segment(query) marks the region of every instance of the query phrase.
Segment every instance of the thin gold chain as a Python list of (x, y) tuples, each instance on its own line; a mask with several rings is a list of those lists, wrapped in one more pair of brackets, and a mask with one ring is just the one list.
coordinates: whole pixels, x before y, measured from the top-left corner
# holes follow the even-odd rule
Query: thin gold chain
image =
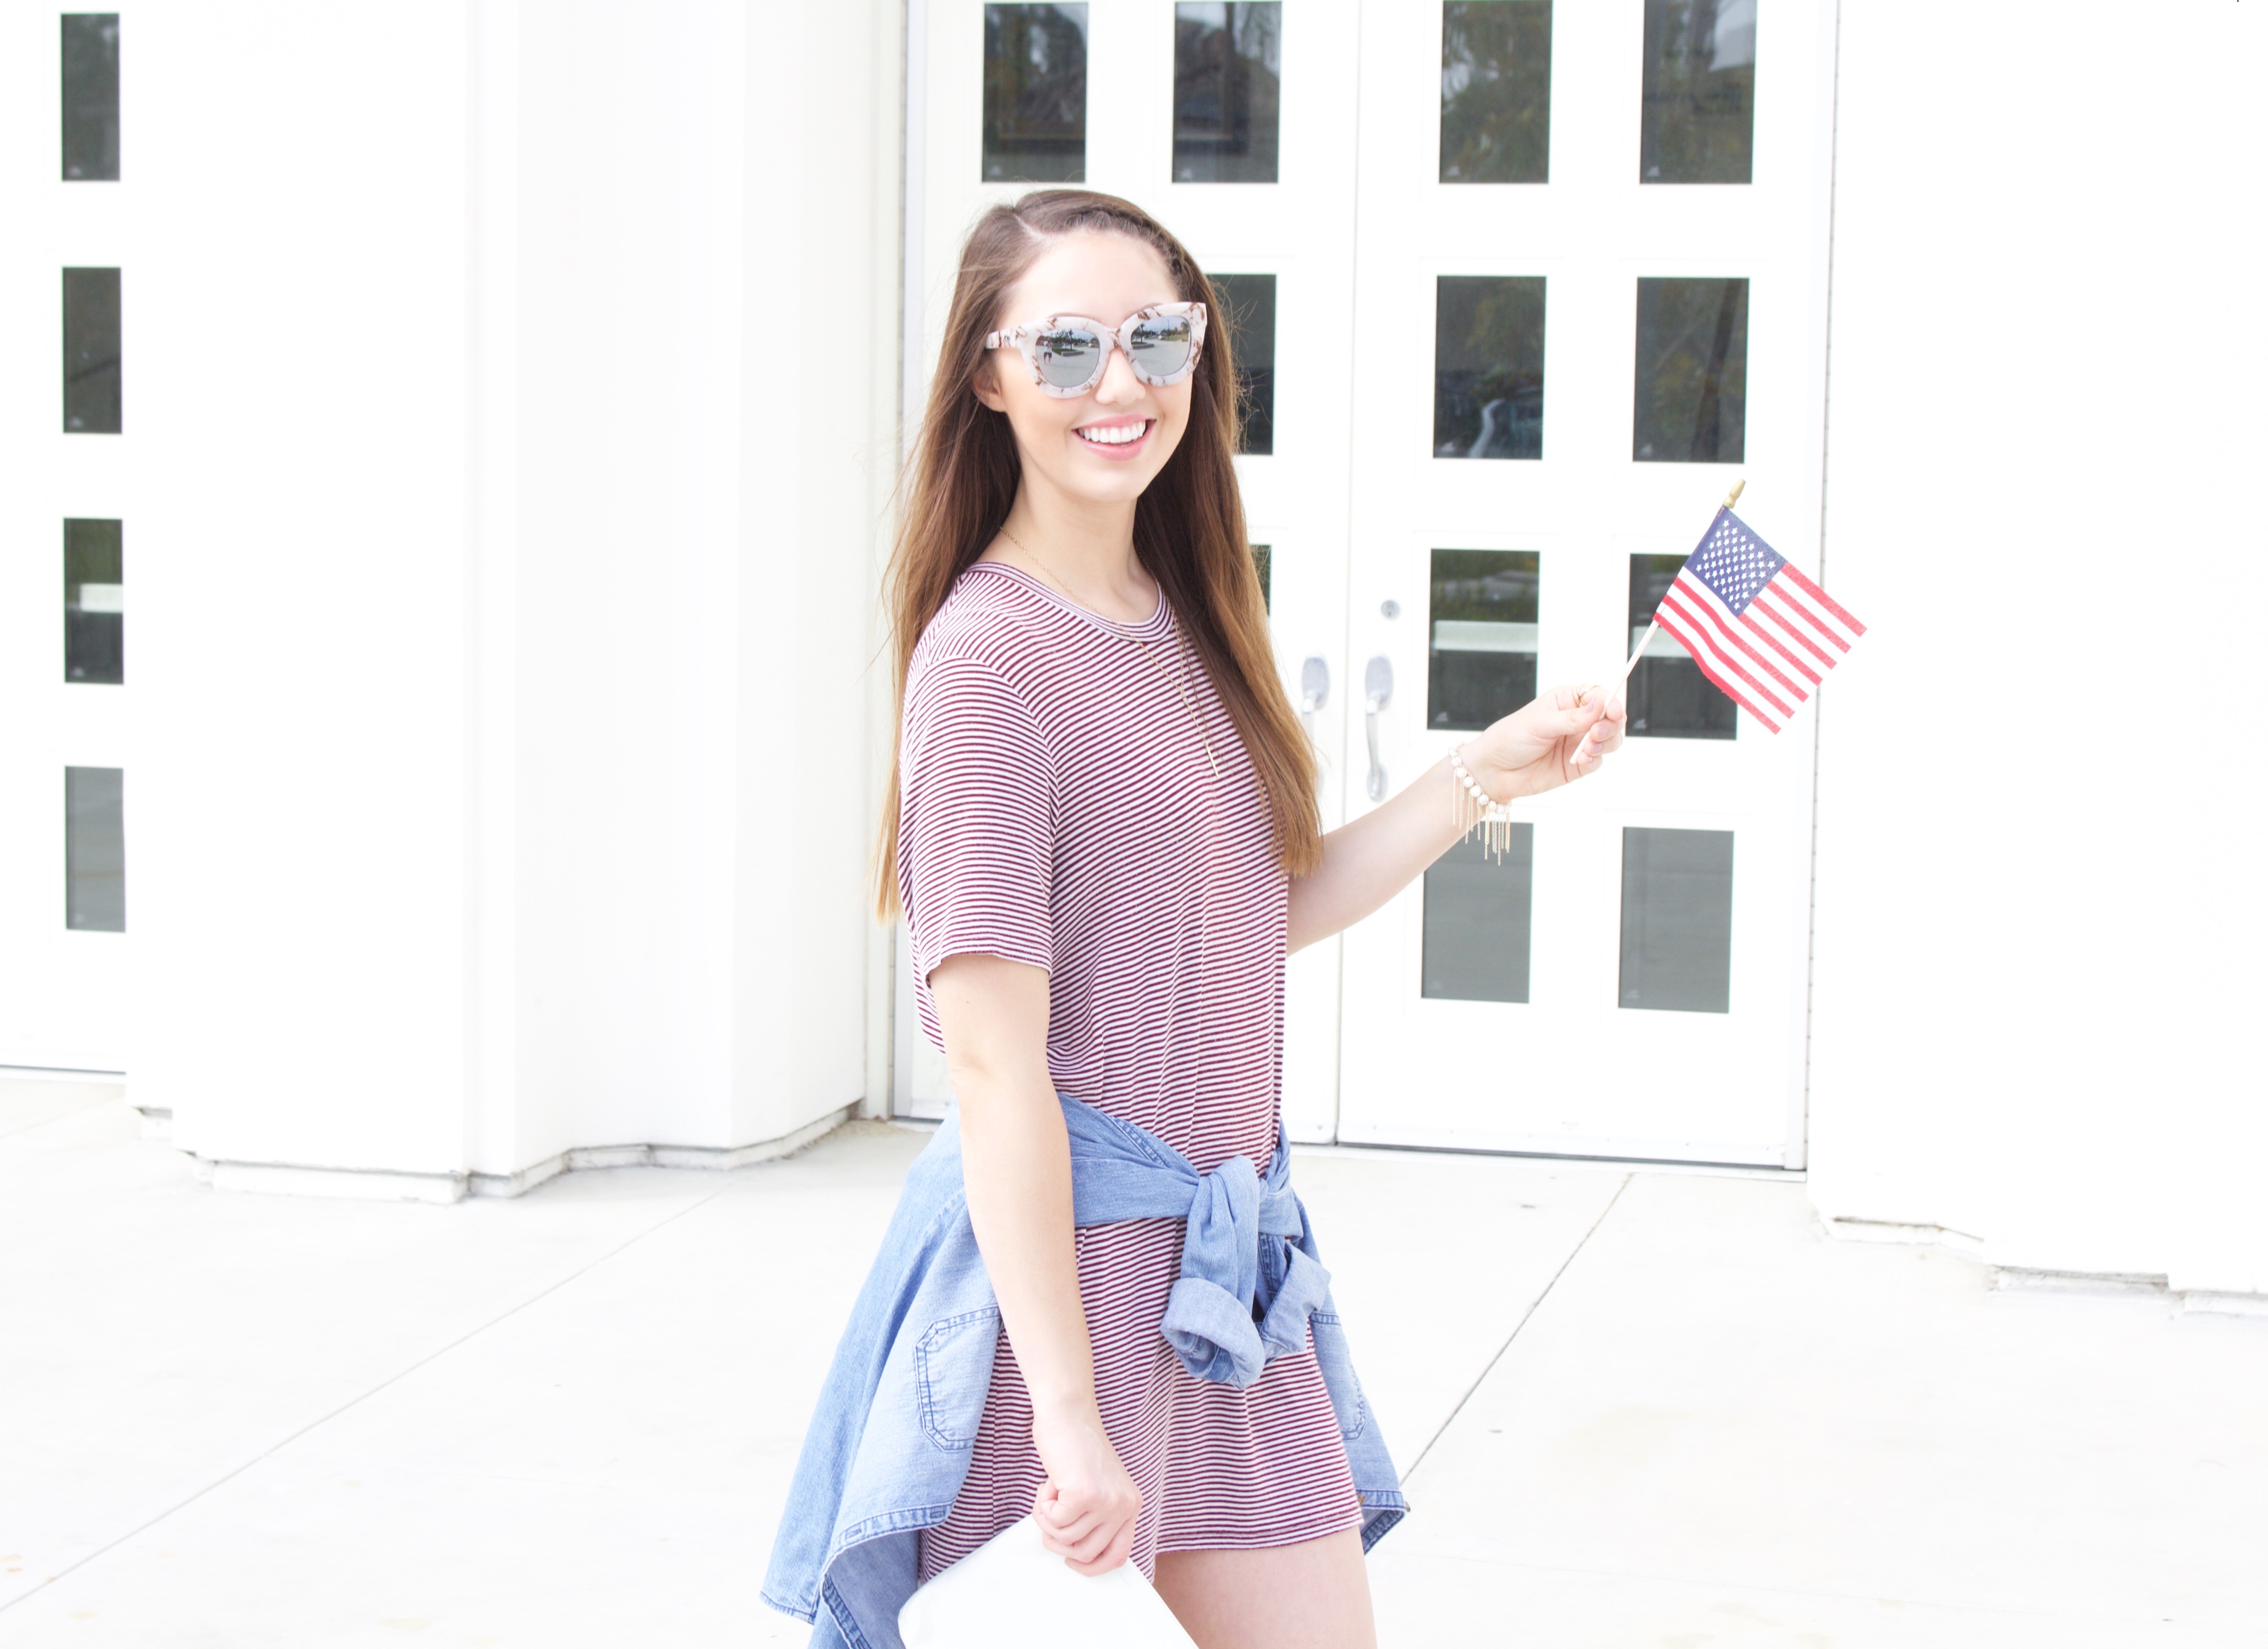
[[(1210, 739), (1190, 698), (1186, 681), (1186, 658), (1175, 627), (1176, 667), (1171, 677), (1205, 752), (1212, 777), (1218, 782), (1219, 772)], [(1063, 583), (1027, 545), (1003, 524), (998, 530), (1041, 571), (1047, 583), (1075, 606), (1079, 605)], [(1128, 637), (1164, 678), (1167, 672), (1149, 644), (1138, 637)], [(1160, 590), (1160, 600), (1162, 604), (1165, 599)]]

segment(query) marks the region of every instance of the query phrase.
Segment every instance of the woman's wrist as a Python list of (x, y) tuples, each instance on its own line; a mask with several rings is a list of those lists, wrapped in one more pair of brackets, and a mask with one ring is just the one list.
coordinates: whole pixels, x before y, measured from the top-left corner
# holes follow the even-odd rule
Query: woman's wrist
[(1459, 762), (1471, 778), (1485, 793), (1490, 804), (1501, 805), (1514, 799), (1518, 792), (1518, 779), (1513, 772), (1490, 759), (1484, 748), (1484, 735), (1476, 735), (1454, 749), (1450, 776), (1452, 784), (1462, 787), (1462, 780), (1455, 770)]
[(1027, 1388), (1035, 1418), (1065, 1423), (1086, 1422), (1101, 1427), (1099, 1403), (1090, 1378), (1083, 1388), (1067, 1386), (1049, 1392)]

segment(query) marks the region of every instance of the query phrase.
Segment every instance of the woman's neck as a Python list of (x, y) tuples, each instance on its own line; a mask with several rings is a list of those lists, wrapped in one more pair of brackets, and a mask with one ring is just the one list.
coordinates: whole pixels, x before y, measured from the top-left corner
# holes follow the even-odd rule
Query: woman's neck
[(1138, 625), (1154, 615), (1159, 598), (1156, 584), (1142, 568), (1132, 544), (1134, 504), (1075, 507), (1036, 497), (1029, 486), (1020, 489), (1000, 535), (984, 553), (984, 558), (1005, 562), (1047, 584), (1076, 605), (1110, 619)]

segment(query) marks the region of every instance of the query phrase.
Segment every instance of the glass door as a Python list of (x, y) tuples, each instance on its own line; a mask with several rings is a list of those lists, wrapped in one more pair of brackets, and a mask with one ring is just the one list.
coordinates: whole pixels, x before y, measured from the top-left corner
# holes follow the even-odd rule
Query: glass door
[(121, 180), (118, 14), (67, 11), (35, 33), (55, 48), (11, 55), (7, 88), (17, 107), (61, 109), (56, 148), (26, 136), (0, 193), (18, 252), (0, 272), (0, 298), (26, 339), (25, 369), (5, 380), (10, 430), (27, 458), (0, 509), (0, 1065), (119, 1071), (126, 1060), (128, 753), (126, 578), (131, 471), (128, 456), (124, 354), (131, 225)]
[[(1746, 480), (1742, 515), (1800, 566), (1816, 570), (1822, 438), (1832, 11), (1765, 0), (1638, 0), (1609, 7), (1482, 0), (1363, 11), (1351, 427), (1347, 672), (1391, 685), (1374, 717), (1377, 755), (1389, 791), (1543, 683), (1614, 681), (1661, 591), (1735, 479)], [(1802, 1163), (1812, 722), (1775, 735), (1732, 706), (1667, 637), (1655, 637), (1631, 681), (1632, 739), (1604, 775), (1527, 806), (1500, 861), (1466, 843), (1345, 940), (1339, 1138), (1357, 1142), (1783, 1166)], [(1349, 806), (1363, 807), (1371, 745), (1362, 713), (1344, 724)]]
[[(1084, 4), (984, 4), (983, 0), (917, 0), (909, 11), (908, 408), (919, 408), (939, 349), (960, 243), (983, 208), (1049, 184), (1080, 184), (1133, 200), (1178, 235), (1218, 283), (1244, 373), (1248, 435), (1239, 465), (1253, 546), (1269, 596), (1279, 667), (1329, 757), (1322, 787), (1326, 828), (1341, 817), (1345, 710), (1351, 689), (1344, 668), (1354, 275), (1356, 0), (1270, 0), (1264, 4), (1175, 4), (1174, 0), (1088, 0)], [(1285, 1116), (1294, 1138), (1331, 1138), (1338, 1090), (1339, 945), (1316, 946), (1291, 959), (1285, 1059)], [(921, 1037), (910, 1005), (909, 959), (901, 943), (896, 1111), (939, 1115), (947, 1096), (942, 1061)]]

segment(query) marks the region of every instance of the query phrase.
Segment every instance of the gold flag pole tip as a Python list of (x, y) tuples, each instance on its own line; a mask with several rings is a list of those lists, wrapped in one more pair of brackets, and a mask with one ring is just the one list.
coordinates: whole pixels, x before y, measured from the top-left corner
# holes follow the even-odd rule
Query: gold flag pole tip
[(1736, 503), (1745, 488), (1745, 477), (1736, 481), (1724, 500), (1723, 509), (1730, 510)]

